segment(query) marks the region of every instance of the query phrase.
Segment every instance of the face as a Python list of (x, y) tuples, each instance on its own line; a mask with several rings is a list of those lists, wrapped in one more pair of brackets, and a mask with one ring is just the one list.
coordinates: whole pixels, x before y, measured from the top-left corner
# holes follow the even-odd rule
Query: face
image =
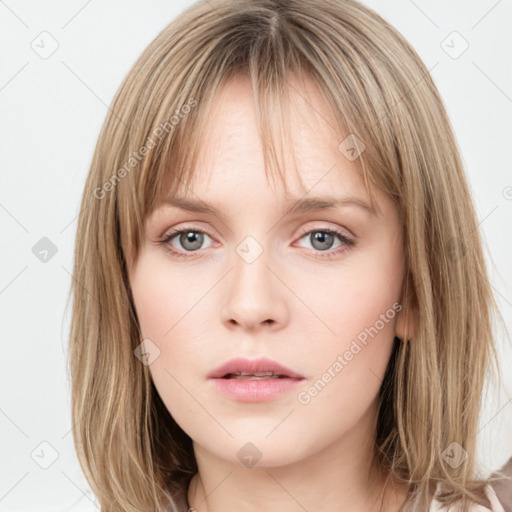
[[(349, 437), (351, 431), (371, 436), (370, 414), (376, 412), (376, 399), (397, 332), (404, 267), (401, 224), (395, 205), (385, 196), (377, 195), (377, 212), (372, 212), (363, 182), (353, 162), (337, 149), (343, 139), (331, 128), (336, 125), (314, 82), (296, 83), (292, 94), (291, 121), (294, 157), (306, 188), (300, 186), (291, 164), (286, 166), (286, 187), (272, 187), (266, 179), (250, 87), (244, 78), (236, 78), (227, 83), (217, 96), (192, 186), (172, 196), (214, 206), (216, 212), (194, 211), (162, 203), (147, 219), (144, 245), (129, 276), (142, 335), (150, 356), (149, 372), (169, 412), (197, 446), (219, 458), (240, 464), (245, 453), (261, 457), (259, 465), (277, 466), (299, 461)], [(270, 375), (209, 379), (210, 372), (233, 358), (258, 359), (263, 357), (279, 363), (303, 379), (269, 379)], [(303, 200), (320, 197), (343, 201), (328, 209), (292, 210)]]

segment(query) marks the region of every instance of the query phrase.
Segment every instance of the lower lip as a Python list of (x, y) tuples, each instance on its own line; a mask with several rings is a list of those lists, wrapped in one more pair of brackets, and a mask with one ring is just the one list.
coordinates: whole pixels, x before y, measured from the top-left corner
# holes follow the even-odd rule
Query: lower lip
[(303, 379), (282, 378), (276, 379), (252, 380), (231, 379), (221, 378), (213, 378), (217, 390), (233, 399), (246, 402), (262, 402), (274, 399), (281, 395), (294, 389)]

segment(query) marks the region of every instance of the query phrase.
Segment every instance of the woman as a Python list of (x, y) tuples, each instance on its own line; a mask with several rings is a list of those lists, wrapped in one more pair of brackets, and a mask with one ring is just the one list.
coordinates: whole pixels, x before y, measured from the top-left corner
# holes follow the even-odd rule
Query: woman
[(374, 511), (439, 510), (455, 504), (465, 510), (503, 510), (488, 480), (480, 476), (476, 448), (477, 424), (486, 369), (495, 361), (491, 316), (497, 312), (485, 268), (477, 221), (454, 137), (441, 98), (423, 63), (403, 37), (375, 12), (354, 1), (224, 1), (194, 4), (163, 30), (138, 59), (118, 91), (101, 131), (84, 192), (76, 242), (70, 360), (73, 383), (74, 439), (83, 469), (104, 510), (257, 510)]

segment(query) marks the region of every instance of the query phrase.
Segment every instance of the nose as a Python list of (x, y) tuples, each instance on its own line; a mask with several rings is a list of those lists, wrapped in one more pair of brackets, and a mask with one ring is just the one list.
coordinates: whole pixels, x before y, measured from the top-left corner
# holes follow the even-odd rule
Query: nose
[(251, 263), (236, 254), (233, 260), (234, 267), (226, 278), (227, 282), (222, 312), (222, 321), (230, 328), (236, 326), (251, 331), (270, 327), (274, 330), (281, 328), (286, 324), (288, 314), (286, 303), (286, 288), (278, 276), (279, 272), (269, 266), (265, 251)]

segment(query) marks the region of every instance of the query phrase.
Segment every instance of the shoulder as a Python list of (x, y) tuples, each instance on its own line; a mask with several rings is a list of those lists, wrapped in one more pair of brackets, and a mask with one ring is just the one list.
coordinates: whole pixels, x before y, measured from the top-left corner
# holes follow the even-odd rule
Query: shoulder
[[(471, 512), (506, 512), (499, 500), (494, 489), (490, 485), (486, 485), (485, 490), (486, 495), (490, 503), (491, 508), (486, 507), (475, 503), (471, 508)], [(447, 507), (436, 499), (434, 499), (428, 512), (461, 512), (461, 507), (456, 504), (452, 505), (451, 507)]]

